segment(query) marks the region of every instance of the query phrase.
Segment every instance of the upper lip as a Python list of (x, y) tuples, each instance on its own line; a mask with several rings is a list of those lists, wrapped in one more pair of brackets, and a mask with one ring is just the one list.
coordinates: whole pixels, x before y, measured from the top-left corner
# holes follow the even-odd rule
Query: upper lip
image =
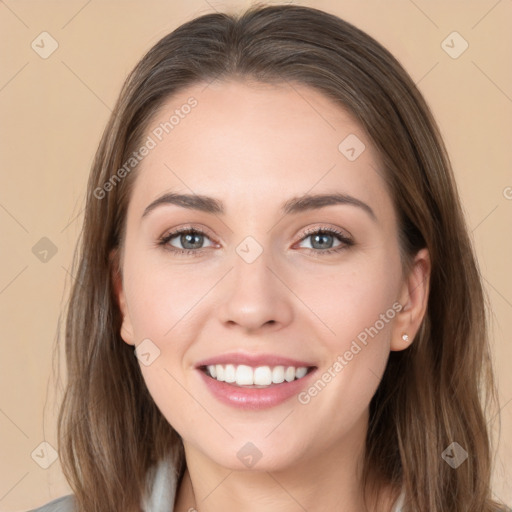
[(307, 361), (290, 358), (273, 354), (254, 354), (235, 352), (230, 353), (226, 353), (203, 360), (196, 364), (196, 368), (219, 364), (223, 365), (227, 364), (240, 365), (245, 365), (253, 367), (264, 366), (292, 366), (297, 368), (300, 367), (315, 367), (312, 363)]

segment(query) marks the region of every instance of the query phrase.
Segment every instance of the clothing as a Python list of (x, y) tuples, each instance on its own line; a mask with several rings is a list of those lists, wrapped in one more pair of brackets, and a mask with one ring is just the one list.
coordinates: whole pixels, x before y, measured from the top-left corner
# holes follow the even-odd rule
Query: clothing
[[(144, 512), (172, 512), (174, 507), (174, 503), (177, 487), (177, 478), (172, 464), (166, 461), (161, 461), (153, 475), (149, 475), (152, 480), (152, 489), (150, 495), (143, 498), (141, 506)], [(30, 512), (75, 512), (74, 499), (73, 495), (68, 495), (54, 500), (39, 508), (29, 511)]]
[[(142, 505), (142, 509), (146, 512), (172, 512), (174, 507), (174, 502), (177, 489), (177, 478), (171, 463), (161, 462), (154, 473), (152, 490), (149, 496), (143, 498)], [(68, 495), (57, 499), (39, 508), (33, 510), (28, 512), (74, 512), (74, 499), (72, 495)], [(404, 500), (404, 494), (402, 493), (395, 505), (393, 512), (402, 512)]]

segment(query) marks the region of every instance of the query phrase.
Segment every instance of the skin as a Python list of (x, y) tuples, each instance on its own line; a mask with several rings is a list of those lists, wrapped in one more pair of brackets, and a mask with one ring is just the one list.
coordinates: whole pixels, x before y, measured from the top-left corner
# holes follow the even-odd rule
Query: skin
[[(271, 506), (273, 511), (363, 511), (360, 477), (370, 401), (377, 388), (391, 350), (407, 349), (415, 336), (425, 312), (428, 293), (429, 258), (426, 250), (419, 251), (409, 275), (404, 275), (399, 250), (397, 220), (391, 197), (380, 174), (378, 155), (364, 131), (347, 112), (320, 93), (304, 85), (266, 85), (232, 80), (196, 85), (168, 100), (151, 123), (151, 130), (194, 95), (199, 104), (147, 155), (138, 167), (127, 214), (127, 230), (121, 262), (122, 276), (113, 276), (123, 320), (121, 335), (125, 342), (136, 346), (148, 337), (161, 353), (149, 366), (140, 366), (150, 393), (167, 420), (183, 438), (188, 469), (177, 496), (176, 510), (225, 511), (259, 511)], [(200, 360), (227, 352), (271, 353), (314, 362), (322, 375), (362, 332), (398, 301), (404, 309), (390, 320), (320, 393), (304, 406), (295, 397), (277, 406), (257, 411), (243, 411), (217, 401), (206, 387), (194, 366)], [(349, 194), (372, 207), (375, 219), (359, 206), (340, 204), (283, 216), (279, 210), (285, 200), (308, 193), (335, 193)], [(141, 220), (145, 208), (158, 197), (169, 191), (211, 196), (225, 202), (225, 215), (216, 215), (169, 204), (158, 207)], [(200, 256), (177, 255), (156, 244), (160, 236), (191, 223), (207, 232)], [(304, 232), (308, 227), (337, 228), (355, 241), (338, 253), (324, 254)], [(337, 148), (347, 134), (355, 134), (367, 147), (352, 163)], [(263, 247), (263, 253), (250, 265), (234, 250), (249, 235)], [(237, 452), (250, 441), (263, 455), (250, 470), (237, 458)], [(179, 235), (167, 244), (182, 249)], [(379, 507), (389, 504), (390, 494), (381, 496)], [(338, 247), (340, 243), (335, 237), (327, 242)]]

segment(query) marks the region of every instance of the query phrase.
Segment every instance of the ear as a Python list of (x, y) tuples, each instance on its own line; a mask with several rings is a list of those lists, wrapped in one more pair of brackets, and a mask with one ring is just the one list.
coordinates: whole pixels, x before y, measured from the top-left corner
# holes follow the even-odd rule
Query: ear
[[(420, 327), (426, 312), (429, 294), (431, 263), (428, 249), (425, 248), (420, 250), (415, 257), (412, 267), (402, 286), (398, 300), (402, 307), (401, 311), (396, 315), (393, 327), (391, 343), (390, 349), (394, 351), (402, 350), (409, 347), (412, 343)], [(406, 339), (402, 338), (405, 334)]]
[(117, 302), (122, 318), (122, 323), (120, 333), (121, 338), (128, 344), (135, 345), (130, 315), (129, 314), (125, 296), (118, 249), (116, 248), (111, 251), (109, 256), (110, 262), (112, 285)]

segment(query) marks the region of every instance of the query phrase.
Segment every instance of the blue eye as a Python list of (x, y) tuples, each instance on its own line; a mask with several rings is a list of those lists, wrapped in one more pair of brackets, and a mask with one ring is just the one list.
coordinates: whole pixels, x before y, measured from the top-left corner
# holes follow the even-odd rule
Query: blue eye
[[(188, 254), (202, 252), (202, 245), (205, 239), (209, 240), (206, 234), (197, 228), (183, 228), (170, 233), (160, 239), (159, 244), (171, 251), (181, 254)], [(176, 247), (169, 243), (174, 239), (177, 239), (182, 247)]]
[[(190, 255), (195, 256), (203, 254), (206, 249), (214, 245), (206, 233), (197, 228), (187, 227), (175, 230), (159, 239), (158, 245), (171, 252), (178, 255)], [(299, 243), (304, 241), (311, 238), (310, 247), (304, 247), (310, 253), (320, 256), (339, 252), (353, 245), (354, 241), (342, 232), (332, 228), (316, 228), (310, 230), (303, 235)], [(170, 242), (175, 238), (182, 247), (177, 247)], [(204, 241), (211, 241), (209, 246), (203, 247)], [(333, 246), (337, 240), (338, 244)]]
[[(311, 239), (310, 246), (305, 248), (319, 255), (331, 254), (339, 252), (355, 244), (353, 240), (340, 231), (330, 228), (317, 228), (308, 232), (307, 232), (300, 241)], [(337, 239), (339, 245), (333, 245)]]

